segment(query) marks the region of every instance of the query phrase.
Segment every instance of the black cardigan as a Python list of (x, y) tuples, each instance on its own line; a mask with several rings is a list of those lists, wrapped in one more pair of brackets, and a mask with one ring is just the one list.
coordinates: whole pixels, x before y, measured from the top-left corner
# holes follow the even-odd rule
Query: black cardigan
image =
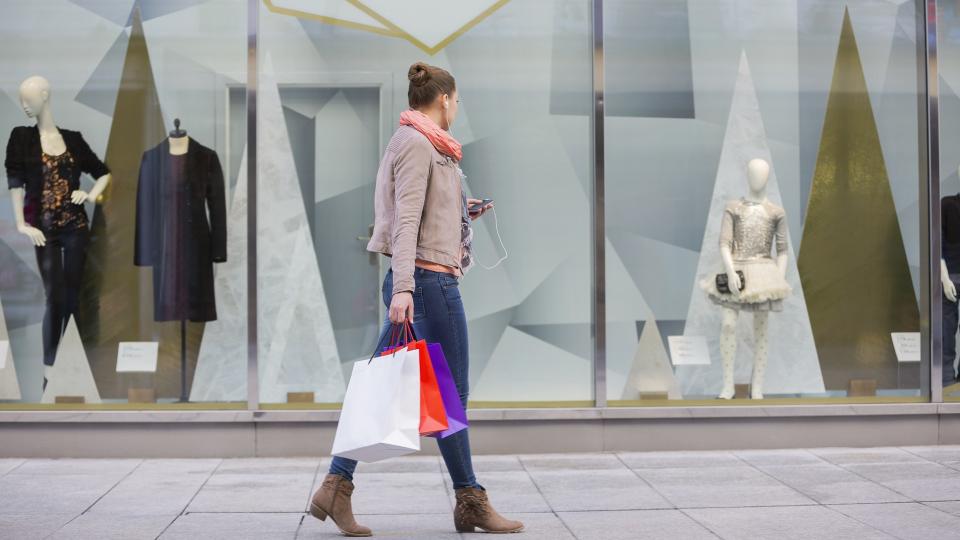
[(168, 139), (143, 154), (138, 181), (134, 265), (153, 266), (155, 321), (165, 321), (187, 319), (197, 322), (216, 320), (216, 311), (213, 264), (227, 261), (226, 211), (224, 178), (219, 160), (215, 151), (200, 144), (190, 138), (183, 172), (185, 178), (175, 182)]
[[(39, 227), (39, 209), (43, 186), (42, 148), (38, 126), (17, 126), (12, 130), (7, 146), (5, 162), (9, 189), (25, 188), (24, 218), (28, 225)], [(58, 128), (67, 149), (73, 157), (73, 165), (69, 170), (69, 182), (71, 191), (79, 190), (81, 173), (87, 173), (97, 180), (111, 171), (90, 148), (82, 136), (80, 132)]]

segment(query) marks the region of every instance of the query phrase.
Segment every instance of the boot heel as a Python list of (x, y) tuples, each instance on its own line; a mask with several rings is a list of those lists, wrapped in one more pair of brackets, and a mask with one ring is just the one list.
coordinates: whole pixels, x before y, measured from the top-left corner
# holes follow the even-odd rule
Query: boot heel
[(322, 521), (325, 521), (327, 517), (327, 513), (317, 506), (311, 503), (310, 510), (310, 514), (314, 517)]
[(474, 527), (476, 526), (460, 525), (459, 524), (455, 526), (458, 533), (474, 533), (476, 528)]

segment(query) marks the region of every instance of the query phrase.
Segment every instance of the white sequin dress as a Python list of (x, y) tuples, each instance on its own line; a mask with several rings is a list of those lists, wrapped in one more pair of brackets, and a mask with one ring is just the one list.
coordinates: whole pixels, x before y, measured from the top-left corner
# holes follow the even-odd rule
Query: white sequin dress
[[(735, 269), (743, 272), (745, 287), (737, 297), (731, 293), (721, 293), (716, 286), (715, 274), (711, 274), (701, 281), (701, 286), (716, 304), (750, 311), (781, 311), (783, 301), (793, 291), (784, 278), (771, 252), (775, 244), (777, 255), (787, 252), (787, 226), (784, 210), (768, 201), (757, 202), (740, 199), (726, 204), (721, 227), (720, 246), (730, 248)], [(718, 273), (726, 272), (722, 268)]]

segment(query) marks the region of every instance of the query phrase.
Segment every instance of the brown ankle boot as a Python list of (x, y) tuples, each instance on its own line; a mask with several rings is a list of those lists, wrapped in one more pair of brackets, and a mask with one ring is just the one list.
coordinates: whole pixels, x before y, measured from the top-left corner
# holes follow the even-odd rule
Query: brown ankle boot
[(474, 532), (476, 527), (488, 533), (514, 533), (522, 531), (524, 526), (521, 522), (508, 520), (498, 514), (492, 507), (485, 491), (481, 489), (472, 488), (456, 489), (456, 505), (454, 516), (456, 530), (461, 533)]
[(340, 475), (328, 474), (320, 488), (313, 496), (310, 507), (310, 514), (323, 521), (329, 516), (344, 535), (354, 537), (365, 537), (372, 536), (371, 530), (357, 523), (352, 512), (351, 496), (354, 489), (353, 483)]

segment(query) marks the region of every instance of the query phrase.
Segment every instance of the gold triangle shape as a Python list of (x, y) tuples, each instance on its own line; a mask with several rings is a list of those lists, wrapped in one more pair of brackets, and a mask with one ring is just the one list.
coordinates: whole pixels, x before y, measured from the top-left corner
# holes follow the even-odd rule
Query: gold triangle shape
[[(117, 375), (116, 370), (117, 347), (120, 341), (160, 341), (158, 371), (153, 382), (159, 396), (179, 396), (180, 344), (179, 323), (157, 323), (153, 321), (153, 286), (150, 270), (133, 266), (133, 254), (139, 169), (142, 153), (164, 140), (166, 133), (140, 12), (138, 7), (134, 11), (129, 41), (116, 101), (106, 155), (113, 178), (94, 214), (81, 294), (78, 323), (96, 381), (102, 395), (109, 398), (126, 398), (132, 375)], [(203, 324), (187, 324), (188, 358), (195, 361)]]
[(909, 368), (899, 371), (890, 332), (919, 332), (919, 312), (872, 108), (849, 12), (845, 11), (842, 29), (798, 258), (798, 265), (826, 387), (830, 389), (846, 389), (849, 379), (876, 379), (880, 388), (917, 387), (920, 370)]

